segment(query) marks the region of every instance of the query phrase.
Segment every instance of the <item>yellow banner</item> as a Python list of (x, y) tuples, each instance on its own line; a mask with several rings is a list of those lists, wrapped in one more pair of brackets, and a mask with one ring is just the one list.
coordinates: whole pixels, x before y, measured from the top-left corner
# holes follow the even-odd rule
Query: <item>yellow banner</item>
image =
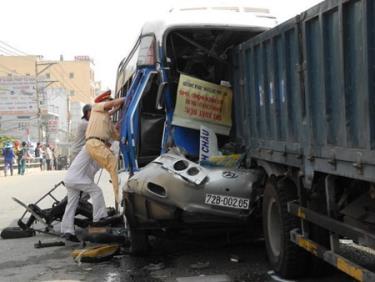
[(232, 89), (185, 75), (180, 75), (179, 84), (178, 84), (176, 104), (172, 124), (200, 130), (200, 125), (203, 124), (212, 129), (216, 133), (228, 135), (232, 124), (231, 118), (232, 100)]

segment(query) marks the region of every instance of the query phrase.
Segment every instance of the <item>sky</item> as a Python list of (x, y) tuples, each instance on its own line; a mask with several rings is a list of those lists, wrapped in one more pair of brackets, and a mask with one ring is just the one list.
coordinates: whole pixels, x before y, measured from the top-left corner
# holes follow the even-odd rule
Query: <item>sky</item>
[[(47, 0), (2, 0), (1, 7), (0, 27), (1, 26), (0, 40), (27, 54), (34, 55), (40, 55), (49, 60), (58, 60), (62, 54), (65, 60), (73, 60), (74, 56), (87, 55), (94, 59), (95, 79), (101, 81), (103, 89), (114, 89), (117, 67), (122, 58), (126, 56), (133, 46), (143, 24), (150, 19), (159, 17), (176, 5), (193, 5), (193, 0)], [(263, 6), (270, 8), (272, 14), (281, 22), (320, 2), (320, 0), (261, 0)], [(238, 0), (237, 3), (249, 5), (256, 0)], [(223, 0), (205, 0), (208, 2), (221, 3)], [(195, 2), (201, 5), (202, 0)], [(1, 49), (0, 54), (6, 55)]]

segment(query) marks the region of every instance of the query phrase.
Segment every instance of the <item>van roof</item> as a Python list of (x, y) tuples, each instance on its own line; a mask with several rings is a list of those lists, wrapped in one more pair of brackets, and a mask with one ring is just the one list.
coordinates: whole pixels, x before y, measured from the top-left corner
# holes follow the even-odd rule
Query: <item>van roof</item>
[(163, 36), (166, 31), (172, 28), (185, 28), (189, 27), (194, 28), (208, 27), (217, 28), (259, 28), (263, 30), (274, 27), (277, 23), (276, 18), (271, 15), (268, 8), (239, 6), (217, 5), (214, 6), (203, 5), (199, 6), (191, 7), (188, 6), (171, 9), (162, 19), (146, 22), (143, 26), (141, 35), (150, 34), (155, 34), (157, 40), (161, 41)]

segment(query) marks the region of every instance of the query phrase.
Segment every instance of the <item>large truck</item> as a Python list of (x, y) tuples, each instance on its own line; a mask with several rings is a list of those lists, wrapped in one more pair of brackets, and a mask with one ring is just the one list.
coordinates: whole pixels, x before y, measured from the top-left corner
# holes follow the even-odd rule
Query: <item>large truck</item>
[(272, 267), (284, 277), (298, 276), (305, 271), (308, 259), (302, 249), (322, 259), (360, 281), (375, 281), (375, 274), (341, 254), (342, 248), (341, 239), (349, 239), (359, 245), (371, 248), (375, 247), (375, 185), (375, 98), (374, 94), (375, 62), (375, 2), (363, 0), (342, 1), (338, 0), (327, 0), (296, 17), (239, 45), (235, 51), (233, 80), (235, 87), (234, 103), (237, 107), (235, 120), (237, 139), (247, 147), (247, 162), (249, 167), (261, 167), (267, 175), (263, 197), (263, 227), (268, 257)]
[[(127, 168), (136, 178), (139, 168), (167, 151), (170, 146), (180, 147), (189, 160), (196, 160), (199, 149), (199, 130), (173, 124), (173, 117), (180, 74), (186, 74), (218, 84), (223, 80), (233, 84), (232, 125), (229, 136), (218, 136), (219, 145), (231, 141), (243, 148), (246, 156), (241, 168), (249, 171), (254, 188), (249, 196), (250, 209), (248, 215), (260, 208), (267, 253), (272, 268), (284, 278), (304, 276), (307, 271), (318, 272), (325, 269), (328, 263), (359, 281), (375, 281), (375, 275), (357, 260), (345, 255), (343, 248), (343, 239), (362, 252), (371, 252), (375, 244), (375, 122), (375, 66), (375, 2), (368, 0), (327, 0), (292, 19), (271, 29), (270, 15), (261, 9), (252, 9), (250, 20), (258, 20), (251, 27), (233, 22), (230, 26), (212, 22), (168, 25), (146, 24), (133, 52), (119, 65), (116, 95), (126, 97), (122, 119), (120, 148)], [(134, 200), (134, 192), (124, 187), (127, 210), (125, 214), (134, 232), (140, 226), (139, 231), (144, 235), (145, 225), (138, 225), (153, 213), (149, 200)], [(178, 213), (167, 212), (160, 199), (157, 209), (165, 212), (163, 216)], [(162, 191), (166, 197), (165, 187), (154, 185), (153, 195)], [(147, 173), (144, 179), (135, 179), (137, 184), (147, 182)], [(176, 17), (180, 22), (184, 19), (180, 14)], [(136, 215), (144, 207), (145, 213)], [(207, 204), (202, 197), (202, 204)]]

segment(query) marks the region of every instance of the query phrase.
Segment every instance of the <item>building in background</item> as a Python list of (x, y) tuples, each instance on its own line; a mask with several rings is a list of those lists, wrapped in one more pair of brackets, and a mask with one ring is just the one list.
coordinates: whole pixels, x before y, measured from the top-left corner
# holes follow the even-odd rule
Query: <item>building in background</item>
[(75, 126), (81, 117), (82, 106), (87, 103), (92, 103), (99, 91), (100, 83), (95, 81), (93, 62), (88, 56), (76, 56), (72, 61), (64, 60), (62, 56), (56, 61), (45, 60), (40, 56), (6, 56), (0, 55), (0, 135), (10, 135), (22, 140), (47, 143), (57, 146), (63, 149), (68, 150)]

